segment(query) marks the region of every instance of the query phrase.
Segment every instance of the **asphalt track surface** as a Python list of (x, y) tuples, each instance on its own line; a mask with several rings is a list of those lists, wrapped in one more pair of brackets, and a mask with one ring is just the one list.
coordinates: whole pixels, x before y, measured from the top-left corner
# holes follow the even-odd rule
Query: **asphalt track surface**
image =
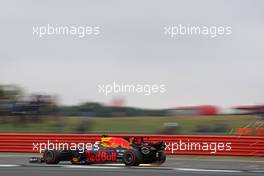
[(177, 175), (190, 176), (194, 175), (209, 176), (218, 176), (222, 175), (227, 176), (264, 176), (264, 160), (256, 158), (250, 158), (245, 160), (235, 159), (203, 159), (183, 158), (185, 157), (177, 158), (177, 157), (168, 159), (164, 165), (160, 166), (153, 166), (145, 165), (137, 167), (126, 167), (120, 164), (102, 165), (92, 165), (88, 166), (80, 165), (72, 165), (66, 162), (56, 165), (36, 164), (32, 164), (28, 163), (28, 157), (33, 155), (17, 154), (0, 154), (0, 176), (12, 176), (16, 175), (25, 176), (31, 175), (48, 176), (46, 175), (69, 176), (76, 175), (80, 176), (84, 175), (99, 176), (144, 176), (151, 175), (164, 176)]

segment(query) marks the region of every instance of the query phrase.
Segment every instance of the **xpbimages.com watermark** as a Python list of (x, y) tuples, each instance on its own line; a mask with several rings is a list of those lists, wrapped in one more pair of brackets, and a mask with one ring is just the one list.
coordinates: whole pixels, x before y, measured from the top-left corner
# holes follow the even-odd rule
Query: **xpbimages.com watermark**
[(231, 145), (233, 143), (229, 142), (196, 142), (188, 140), (186, 141), (179, 140), (178, 142), (165, 143), (166, 145), (166, 146), (165, 150), (172, 154), (177, 152), (178, 151), (199, 151), (208, 152), (211, 154), (215, 154), (219, 151), (231, 151), (232, 148)]
[(70, 142), (72, 143), (62, 142), (58, 142), (58, 140), (52, 141), (48, 140), (47, 142), (37, 143), (33, 143), (33, 151), (36, 151), (40, 153), (44, 152), (46, 150), (69, 150), (78, 151), (79, 153), (83, 153), (87, 150), (99, 150), (99, 141), (97, 141), (94, 143), (78, 143)]
[(160, 93), (164, 93), (166, 92), (166, 88), (165, 84), (134, 84), (118, 83), (114, 82), (109, 84), (104, 84), (98, 85), (98, 92), (103, 94), (107, 96), (107, 95), (115, 93), (135, 93), (145, 95), (147, 96)]
[(56, 25), (48, 24), (47, 25), (39, 26), (33, 26), (32, 30), (33, 36), (39, 37), (40, 38), (46, 36), (56, 36), (54, 35), (61, 36), (75, 36), (79, 38), (83, 38), (87, 36), (95, 35), (96, 36), (100, 34), (101, 32), (101, 30), (99, 26), (85, 26), (67, 25), (60, 25), (54, 24)]
[(164, 26), (164, 35), (170, 37), (168, 38), (172, 38), (182, 36), (207, 36), (212, 38), (216, 38), (222, 36), (227, 36), (232, 34), (232, 27), (230, 26), (202, 26), (194, 25), (186, 24), (188, 25), (179, 24), (177, 25), (172, 25)]
[[(165, 148), (166, 152), (173, 154), (178, 152), (181, 151), (199, 151), (208, 153), (213, 154), (217, 154), (217, 152), (230, 151), (232, 150), (232, 143), (230, 142), (198, 142), (187, 140), (180, 140), (176, 142), (165, 142), (166, 147)], [(33, 145), (33, 151), (37, 152), (42, 153), (46, 150), (67, 150), (78, 151), (79, 153), (83, 153), (87, 150), (93, 150), (97, 151), (100, 149), (101, 145), (100, 146), (100, 141), (97, 141), (93, 143), (86, 143), (82, 142), (78, 143), (70, 142), (72, 143), (64, 142), (58, 142), (58, 140), (53, 141), (47, 140), (47, 142), (35, 143), (31, 144)]]

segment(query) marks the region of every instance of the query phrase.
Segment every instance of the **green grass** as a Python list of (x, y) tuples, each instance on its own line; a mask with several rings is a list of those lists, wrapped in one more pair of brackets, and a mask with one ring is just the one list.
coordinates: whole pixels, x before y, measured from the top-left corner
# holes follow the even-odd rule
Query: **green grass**
[(30, 132), (39, 133), (78, 133), (77, 128), (83, 128), (83, 132), (88, 133), (136, 133), (140, 134), (145, 133), (158, 133), (165, 128), (164, 123), (169, 122), (177, 122), (179, 126), (178, 134), (199, 134), (195, 130), (197, 126), (204, 125), (215, 125), (224, 124), (228, 126), (228, 129), (224, 132), (217, 134), (226, 135), (233, 134), (236, 128), (243, 127), (254, 124), (256, 120), (255, 116), (247, 115), (234, 115), (230, 116), (184, 116), (162, 117), (126, 117), (104, 118), (98, 117), (94, 118), (76, 117), (55, 118), (55, 117), (44, 118), (39, 122), (34, 122), (34, 123), (30, 120), (22, 124), (17, 122), (17, 120), (13, 117), (0, 117), (0, 132), (25, 132), (32, 133)]
[(180, 133), (185, 134), (190, 134), (194, 131), (197, 126), (202, 125), (211, 125), (226, 124), (229, 129), (225, 134), (228, 134), (238, 127), (244, 127), (254, 122), (256, 117), (252, 116), (178, 116), (174, 117), (136, 117), (127, 118), (129, 117), (123, 118), (100, 118), (93, 121), (93, 131), (110, 131), (118, 133), (120, 132), (137, 133), (153, 133), (159, 131), (164, 128), (164, 123), (169, 122), (178, 122), (180, 129)]

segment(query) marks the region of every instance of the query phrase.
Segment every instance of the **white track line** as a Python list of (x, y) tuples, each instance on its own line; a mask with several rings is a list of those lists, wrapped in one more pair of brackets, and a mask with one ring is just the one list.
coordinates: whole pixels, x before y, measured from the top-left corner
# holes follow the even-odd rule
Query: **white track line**
[(244, 159), (224, 159), (218, 158), (215, 160), (203, 158), (198, 159), (200, 158), (169, 158), (166, 160), (177, 161), (187, 161), (185, 160), (190, 161), (205, 161), (220, 162), (226, 162), (224, 161), (231, 162), (241, 162), (245, 163), (243, 162), (250, 163), (257, 163), (255, 162), (263, 163), (264, 161), (264, 160), (257, 160), (257, 159), (255, 160), (251, 158), (249, 161), (249, 159), (245, 160), (247, 159), (242, 160)]
[[(231, 173), (239, 173), (243, 171), (235, 170), (219, 170), (203, 169), (187, 168), (171, 168), (169, 169), (182, 171), (195, 172), (214, 172)], [(68, 168), (85, 169), (123, 169), (127, 168), (123, 166), (124, 167), (119, 167), (112, 165), (113, 166), (109, 165), (107, 166), (99, 165), (83, 166), (77, 165), (67, 165), (62, 167)], [(135, 167), (135, 169), (137, 169), (152, 168), (154, 167), (146, 167), (142, 166), (144, 167)], [(160, 167), (155, 167), (155, 168), (159, 168)]]
[(172, 168), (175, 170), (183, 171), (187, 171), (202, 172), (223, 172), (230, 173), (237, 172), (235, 173), (240, 172), (241, 172), (243, 171), (235, 170), (216, 170), (206, 169), (202, 169), (188, 168)]
[(252, 172), (257, 173), (264, 173), (264, 170), (260, 170), (258, 171), (257, 169), (256, 171), (252, 171)]
[(21, 165), (17, 165), (5, 164), (1, 164), (0, 167), (19, 167)]
[[(164, 169), (164, 168), (174, 170), (190, 172), (210, 172), (229, 173), (241, 173), (245, 171), (235, 170), (226, 170), (210, 169), (206, 169), (188, 168), (179, 168), (161, 167), (155, 167), (147, 166), (149, 167), (143, 166), (139, 167), (132, 167), (135, 169), (153, 168), (153, 169), (157, 168)], [(68, 165), (48, 165), (48, 167), (60, 167), (67, 168), (84, 169), (123, 169), (127, 168), (123, 165), (119, 164), (115, 164), (111, 165), (109, 164), (107, 165)], [(22, 167), (22, 165), (3, 164), (0, 164), (0, 167)], [(257, 173), (264, 173), (264, 170), (253, 170), (251, 171), (248, 172)], [(45, 167), (44, 164), (43, 167)]]

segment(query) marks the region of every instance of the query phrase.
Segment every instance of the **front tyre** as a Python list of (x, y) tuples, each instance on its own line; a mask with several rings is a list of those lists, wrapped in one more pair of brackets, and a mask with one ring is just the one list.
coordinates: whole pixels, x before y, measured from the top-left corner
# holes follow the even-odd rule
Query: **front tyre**
[(46, 150), (44, 153), (43, 157), (46, 164), (58, 164), (60, 161), (60, 152), (56, 150)]
[(124, 164), (127, 166), (138, 166), (142, 161), (142, 155), (138, 150), (130, 149), (132, 150), (128, 150), (124, 153), (123, 158), (123, 160), (122, 158)]
[(166, 156), (165, 152), (159, 152), (158, 154), (157, 161), (154, 163), (160, 165), (164, 163), (166, 160)]

